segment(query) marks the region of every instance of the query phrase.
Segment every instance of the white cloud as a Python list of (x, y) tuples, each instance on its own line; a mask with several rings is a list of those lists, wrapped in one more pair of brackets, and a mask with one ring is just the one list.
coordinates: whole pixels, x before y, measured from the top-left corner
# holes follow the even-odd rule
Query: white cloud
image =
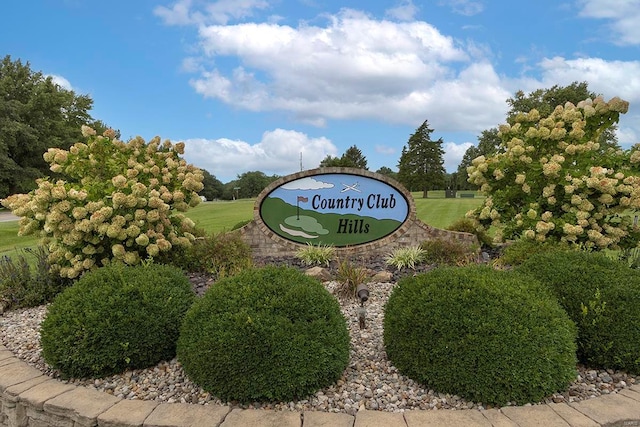
[[(360, 11), (345, 9), (334, 15), (322, 15), (327, 21), (321, 25), (319, 19), (293, 26), (281, 24), (276, 20), (225, 25), (210, 24), (216, 20), (210, 9), (189, 7), (189, 16), (206, 15), (209, 23), (198, 25), (200, 53), (184, 61), (184, 69), (195, 73), (189, 82), (197, 93), (239, 109), (258, 112), (278, 111), (287, 113), (300, 122), (322, 127), (332, 120), (371, 120), (414, 127), (428, 119), (431, 126), (439, 132), (476, 133), (503, 123), (508, 107), (505, 101), (517, 90), (527, 91), (588, 80), (590, 90), (604, 94), (608, 98), (618, 95), (634, 104), (640, 104), (640, 61), (608, 61), (596, 58), (567, 59), (560, 57), (546, 59), (536, 64), (527, 64), (529, 74), (537, 73), (539, 77), (511, 78), (498, 74), (490, 61), (494, 56), (489, 48), (472, 40), (461, 43), (424, 21), (405, 21), (413, 18), (416, 8), (411, 0), (399, 0), (395, 7), (386, 11), (387, 17), (397, 20), (376, 19)], [(601, 0), (581, 0), (582, 16), (620, 21), (625, 17), (610, 10), (612, 3)], [(455, 144), (449, 142), (445, 148), (446, 170), (454, 170), (471, 143)], [(445, 3), (459, 13), (470, 15), (480, 13), (484, 7), (481, 1), (459, 0)], [(621, 143), (640, 134), (640, 121), (628, 125), (631, 113), (621, 119), (619, 135)], [(243, 3), (247, 10), (255, 10), (262, 3), (250, 0)], [(240, 147), (239, 142), (219, 140), (218, 145), (225, 141), (232, 153)], [(393, 151), (388, 147), (375, 147), (376, 152), (389, 156)], [(297, 164), (297, 149), (291, 149), (289, 164)], [(253, 159), (262, 142), (252, 146), (247, 144)], [(624, 7), (637, 4), (640, 0), (621, 0)], [(264, 170), (263, 163), (258, 163), (254, 169)], [(181, 0), (176, 5), (190, 2)], [(216, 167), (223, 168), (228, 161)]]
[(258, 170), (268, 174), (286, 175), (300, 170), (301, 153), (304, 170), (317, 167), (321, 161), (328, 155), (336, 156), (338, 150), (326, 137), (312, 138), (302, 133), (296, 131), (280, 129), (276, 129), (264, 133), (260, 142), (253, 144), (247, 142), (223, 138), (214, 140), (202, 139), (191, 139), (185, 140), (185, 160), (199, 167), (207, 170), (223, 182), (227, 182), (236, 178), (236, 176), (245, 172)]
[[(220, 69), (207, 69), (191, 80), (193, 88), (203, 96), (220, 100), (235, 107), (255, 111), (290, 111), (299, 121), (324, 125), (327, 120), (372, 119), (401, 124), (418, 125), (427, 116), (437, 130), (480, 130), (499, 123), (506, 111), (505, 99), (511, 94), (503, 88), (492, 66), (488, 62), (470, 63), (470, 54), (450, 37), (445, 36), (428, 23), (420, 21), (400, 23), (373, 19), (357, 11), (346, 9), (330, 17), (326, 27), (301, 25), (297, 28), (269, 23), (250, 23), (224, 26), (214, 25), (200, 27), (201, 49), (208, 58), (236, 57), (240, 65), (230, 72)], [(482, 55), (476, 46), (468, 46), (473, 56)]]
[(584, 58), (569, 60), (562, 57), (556, 57), (549, 59), (545, 59), (539, 64), (543, 74), (543, 81), (556, 84), (566, 84), (576, 81), (588, 81), (590, 90), (598, 93), (602, 93), (605, 98), (610, 98), (614, 96), (618, 96), (630, 102), (640, 103), (640, 61), (608, 61), (598, 58)]
[(386, 156), (390, 156), (396, 154), (396, 150), (395, 148), (383, 145), (376, 145), (374, 149), (375, 149), (375, 152)]
[(168, 25), (187, 25), (197, 23), (202, 19), (202, 15), (195, 16), (190, 12), (191, 0), (179, 0), (174, 3), (172, 7), (159, 6), (154, 9), (154, 14), (162, 19)]
[(49, 74), (51, 75), (47, 75), (44, 77), (51, 77), (53, 83), (58, 85), (62, 88), (70, 91), (74, 89), (73, 88), (70, 82), (65, 78), (61, 76), (57, 75)]
[[(619, 126), (617, 133), (618, 143), (623, 147), (628, 148), (635, 144), (640, 143), (640, 127), (636, 126), (635, 128), (627, 126)], [(640, 123), (640, 116), (636, 116), (630, 119), (630, 123)]]
[(385, 11), (385, 15), (393, 19), (401, 21), (412, 21), (419, 10), (419, 8), (413, 4), (412, 0), (402, 0), (398, 5)]
[[(266, 9), (270, 6), (266, 0), (220, 0), (213, 2), (186, 0), (177, 0), (171, 7), (159, 6), (154, 9), (154, 14), (159, 17), (168, 25), (189, 25), (193, 24), (200, 25), (212, 23), (219, 24), (226, 24), (233, 19), (237, 20), (252, 16), (255, 9)], [(196, 10), (198, 6), (202, 10)]]
[(443, 157), (445, 170), (450, 171), (455, 171), (460, 163), (467, 149), (474, 145), (470, 142), (466, 142), (459, 144), (452, 142), (445, 142), (443, 145), (444, 154)]
[(449, 0), (445, 1), (441, 1), (439, 4), (442, 6), (449, 6), (454, 13), (460, 14), (466, 16), (472, 16), (481, 13), (484, 9), (484, 5), (481, 1), (463, 0)]
[(640, 0), (579, 0), (577, 4), (581, 7), (580, 16), (589, 18), (604, 19), (610, 22), (609, 26), (613, 34), (608, 34), (606, 38), (611, 39), (615, 44), (626, 45), (636, 45), (640, 44), (640, 27), (637, 22), (640, 22)]

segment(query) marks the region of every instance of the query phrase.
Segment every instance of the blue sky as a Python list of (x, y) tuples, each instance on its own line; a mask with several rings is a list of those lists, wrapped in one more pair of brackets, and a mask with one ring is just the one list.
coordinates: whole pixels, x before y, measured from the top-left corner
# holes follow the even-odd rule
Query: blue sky
[(362, 150), (372, 171), (384, 166), (396, 169), (402, 147), (426, 118), (434, 131), (432, 139), (444, 138), (446, 169), (454, 171), (468, 146), (476, 143), (481, 131), (503, 123), (507, 109), (506, 99), (515, 93), (583, 81), (607, 99), (618, 95), (632, 104), (630, 110), (621, 120), (618, 139), (625, 148), (640, 140), (640, 0), (436, 0), (432, 1), (234, 0), (204, 1), (196, 0), (4, 0), (0, 30), (0, 53), (31, 64), (32, 69), (54, 76), (61, 85), (94, 99), (93, 116), (120, 130), (124, 139), (139, 135), (147, 139), (156, 136), (186, 143), (185, 158), (226, 183), (247, 170), (282, 175), (316, 167), (327, 154), (339, 156), (353, 144)]

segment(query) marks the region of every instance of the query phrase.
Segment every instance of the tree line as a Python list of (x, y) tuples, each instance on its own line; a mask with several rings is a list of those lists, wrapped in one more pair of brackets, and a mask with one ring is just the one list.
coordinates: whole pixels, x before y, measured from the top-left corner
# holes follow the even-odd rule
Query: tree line
[[(68, 149), (73, 143), (85, 141), (80, 129), (82, 125), (90, 126), (100, 134), (110, 127), (89, 114), (94, 102), (88, 95), (81, 95), (57, 85), (50, 76), (46, 76), (41, 72), (32, 70), (29, 63), (13, 60), (7, 54), (0, 63), (0, 199), (16, 193), (27, 193), (36, 187), (35, 179), (54, 175), (42, 156), (50, 148)], [(376, 172), (395, 179), (411, 191), (420, 191), (425, 198), (430, 190), (472, 190), (477, 188), (467, 181), (467, 169), (475, 157), (491, 155), (504, 150), (497, 127), (483, 130), (478, 137), (477, 143), (466, 151), (456, 171), (448, 174), (444, 167), (442, 138), (432, 139), (433, 130), (426, 119), (409, 137), (402, 150), (395, 170), (387, 166), (380, 167)], [(587, 82), (575, 82), (567, 86), (554, 86), (548, 89), (540, 89), (527, 94), (520, 90), (505, 102), (510, 106), (505, 122), (514, 125), (518, 114), (536, 109), (543, 115), (551, 113), (556, 106), (569, 102), (576, 104), (587, 98), (594, 98), (598, 95), (589, 91)], [(231, 182), (223, 183), (204, 169), (204, 188), (199, 194), (209, 200), (220, 199), (227, 200), (256, 197), (264, 188), (280, 177), (257, 171), (244, 172)], [(319, 167), (354, 167), (368, 170), (367, 159), (358, 146), (352, 145), (340, 157), (328, 155), (320, 163)], [(618, 147), (614, 126), (599, 136), (602, 147)]]

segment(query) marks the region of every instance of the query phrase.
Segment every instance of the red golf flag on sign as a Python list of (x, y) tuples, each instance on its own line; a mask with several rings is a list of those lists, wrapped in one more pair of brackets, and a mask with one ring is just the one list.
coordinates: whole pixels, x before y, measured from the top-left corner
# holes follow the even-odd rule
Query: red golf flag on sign
[(298, 203), (299, 202), (308, 202), (308, 198), (307, 197), (299, 196), (297, 198)]

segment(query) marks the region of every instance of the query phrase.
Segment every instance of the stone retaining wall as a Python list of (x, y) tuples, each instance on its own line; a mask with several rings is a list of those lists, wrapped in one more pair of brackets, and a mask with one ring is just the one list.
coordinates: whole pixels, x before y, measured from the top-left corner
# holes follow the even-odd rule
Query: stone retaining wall
[[(364, 254), (372, 256), (385, 256), (397, 248), (420, 245), (423, 241), (439, 239), (450, 241), (456, 241), (471, 246), (478, 246), (478, 240), (474, 234), (443, 230), (432, 227), (417, 219), (413, 218), (405, 223), (400, 230), (385, 238), (374, 242), (357, 246), (344, 248), (336, 248), (337, 255), (360, 255)], [(297, 250), (306, 246), (282, 239), (258, 221), (254, 220), (238, 230), (246, 243), (250, 246), (255, 257), (276, 256), (293, 256)]]
[(376, 426), (395, 427), (450, 426), (484, 427), (499, 425), (524, 426), (534, 425), (593, 426), (640, 426), (640, 385), (635, 385), (619, 394), (603, 396), (580, 402), (497, 408), (486, 410), (412, 410), (401, 413), (394, 413), (361, 409), (355, 416), (346, 414), (309, 411), (295, 412), (232, 408), (224, 405), (202, 405), (121, 399), (89, 388), (67, 384), (51, 378), (16, 358), (11, 351), (0, 345), (0, 427), (179, 427), (353, 427)]

